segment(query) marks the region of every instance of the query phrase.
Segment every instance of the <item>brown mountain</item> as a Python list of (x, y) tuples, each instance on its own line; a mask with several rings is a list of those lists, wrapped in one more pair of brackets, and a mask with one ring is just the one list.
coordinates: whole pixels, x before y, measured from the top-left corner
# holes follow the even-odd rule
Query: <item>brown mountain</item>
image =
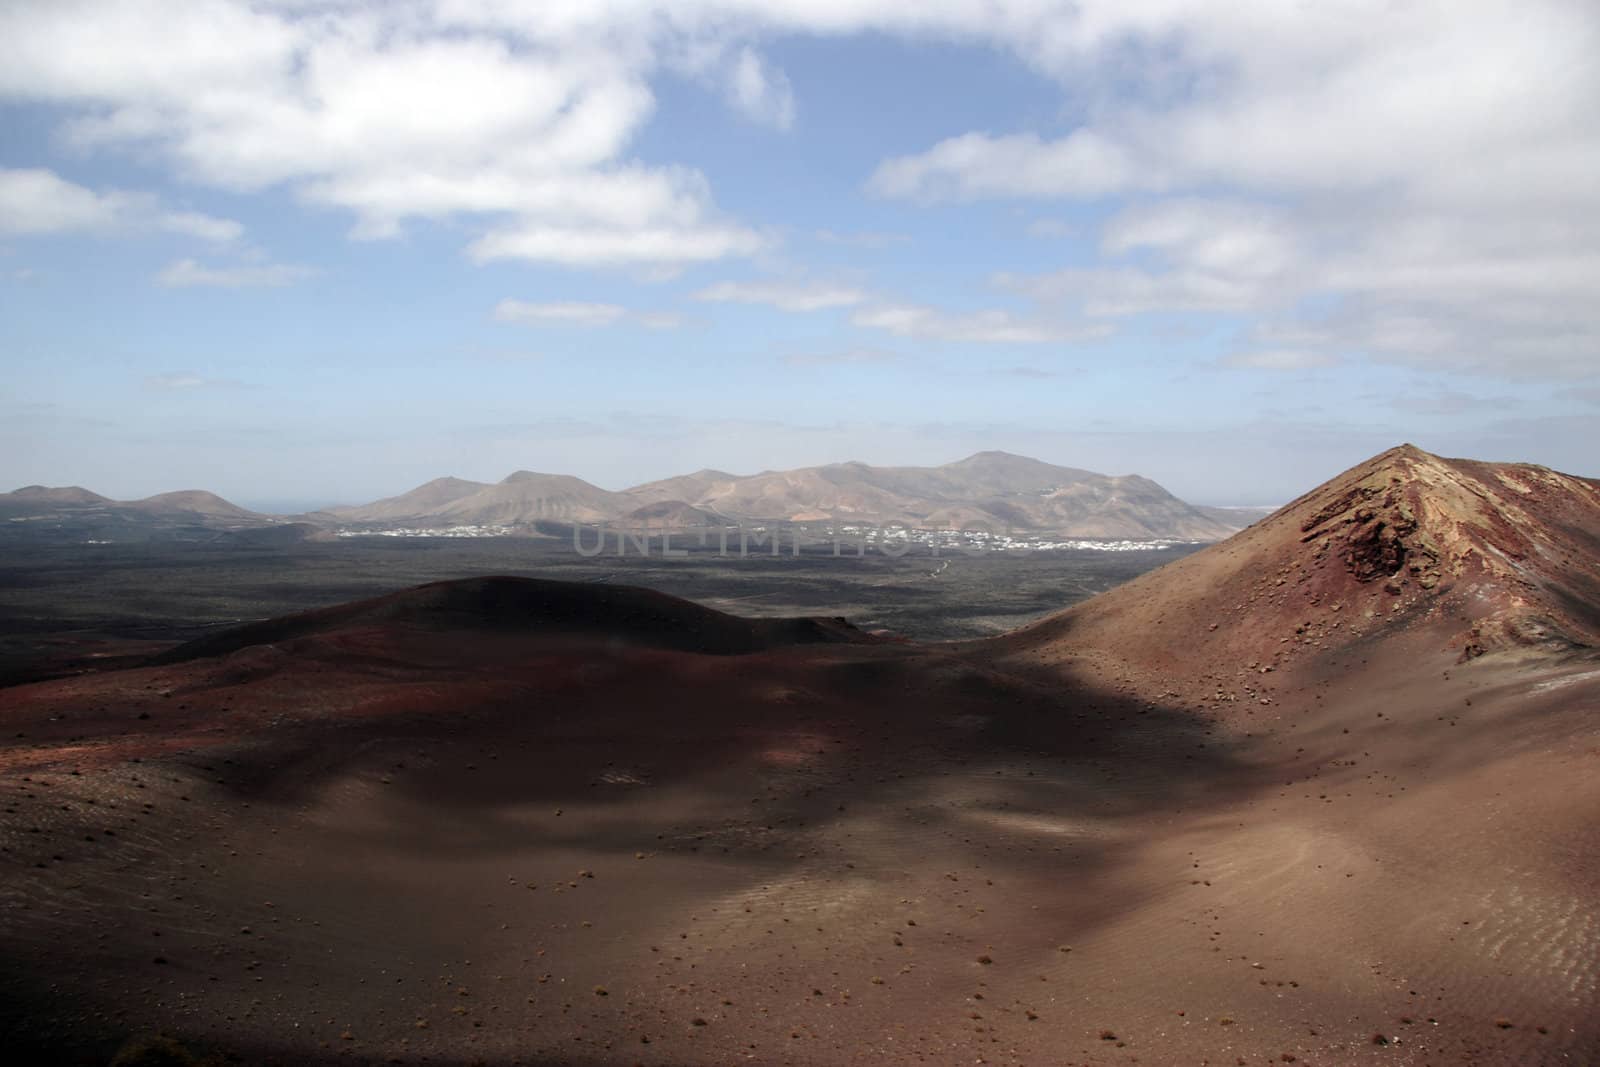
[(1078, 647), (1113, 649), (1131, 664), (1190, 677), (1213, 663), (1254, 662), (1277, 668), (1391, 638), (1468, 658), (1489, 649), (1543, 645), (1562, 648), (1600, 645), (1600, 483), (1535, 466), (1445, 459), (1405, 444), (1360, 464), (1229, 539), (1157, 570), (1002, 640), (1010, 648), (1047, 661)]
[(683, 502), (705, 499), (715, 494), (719, 486), (739, 481), (741, 476), (714, 469), (703, 469), (691, 474), (677, 476), (643, 484), (624, 490), (625, 494), (645, 504), (673, 501)]
[(451, 498), (440, 503), (429, 498), (429, 486), (366, 507), (335, 509), (329, 513), (344, 521), (436, 526), (459, 524), (525, 524), (543, 520), (631, 521), (639, 507), (675, 505), (659, 513), (681, 523), (748, 521), (820, 522), (832, 519), (869, 524), (895, 522), (924, 527), (978, 525), (1071, 537), (1218, 539), (1241, 527), (1249, 518), (1229, 519), (1186, 504), (1155, 483), (1139, 476), (1112, 477), (1000, 452), (985, 452), (940, 467), (880, 467), (854, 462), (740, 476), (709, 469), (611, 493), (572, 477), (519, 472), (497, 485), (464, 492), (461, 482), (447, 488)]
[(383, 527), (404, 526), (435, 528), (464, 525), (529, 525), (543, 521), (594, 522), (616, 518), (639, 502), (599, 488), (576, 477), (519, 471), (496, 483), (484, 483), (449, 477), (436, 479), (403, 494), (365, 505), (331, 508), (307, 518), (323, 521)]
[(138, 540), (179, 536), (188, 539), (214, 531), (269, 526), (278, 520), (240, 507), (203, 489), (169, 492), (134, 501), (116, 501), (78, 487), (54, 488), (31, 486), (0, 496), (0, 518), (7, 520), (4, 532), (9, 536), (49, 540)]
[(88, 509), (132, 515), (169, 516), (186, 516), (232, 520), (266, 519), (266, 517), (238, 506), (209, 491), (191, 490), (168, 492), (133, 501), (117, 501), (79, 487), (54, 488), (39, 486), (29, 486), (0, 496), (0, 508), (11, 514), (42, 515), (65, 511), (80, 511)]
[(518, 471), (496, 484), (485, 487), (426, 513), (427, 517), (444, 524), (529, 524), (545, 520), (591, 522), (615, 518), (631, 503), (626, 497), (602, 489), (574, 476)]
[(991, 450), (940, 467), (878, 467), (856, 462), (731, 478), (707, 471), (671, 489), (700, 491), (682, 498), (699, 507), (738, 518), (813, 521), (836, 515), (846, 521), (935, 526), (983, 523), (993, 527), (1047, 532), (1068, 537), (1125, 538), (1174, 537), (1199, 540), (1222, 538), (1237, 528), (1186, 504), (1150, 480), (1135, 476), (1112, 477)]
[(0, 494), (0, 500), (10, 504), (31, 504), (65, 506), (85, 506), (110, 503), (110, 499), (78, 486), (62, 487), (48, 487), (40, 485), (32, 485), (4, 494)]
[(452, 477), (442, 477), (428, 482), (406, 493), (364, 505), (328, 509), (324, 514), (349, 522), (368, 522), (405, 521), (429, 514), (483, 489), (489, 488), (488, 484)]
[(191, 516), (205, 519), (228, 520), (259, 520), (265, 517), (236, 505), (211, 492), (200, 490), (187, 490), (160, 494), (136, 501), (120, 503), (114, 506), (122, 509), (154, 515), (171, 516)]
[(34, 528), (41, 526), (41, 521), (58, 520), (79, 520), (88, 515), (103, 513), (106, 508), (115, 502), (81, 487), (49, 487), (33, 485), (0, 495), (0, 519), (7, 520), (7, 526), (14, 530), (24, 525)]
[[(665, 526), (695, 526), (737, 521), (900, 523), (914, 527), (975, 526), (1063, 537), (1210, 540), (1227, 536), (1255, 516), (1191, 507), (1154, 482), (1135, 475), (1113, 477), (1000, 452), (984, 452), (940, 467), (881, 467), (855, 462), (739, 476), (712, 468), (611, 493), (573, 476), (520, 471), (493, 485), (451, 477), (436, 479), (398, 496), (296, 517), (312, 523), (371, 527), (528, 526), (542, 522), (651, 522)], [(150, 521), (231, 527), (275, 522), (199, 489), (165, 494), (122, 504), (81, 489), (32, 486), (0, 497), (0, 516), (27, 519), (67, 513), (94, 513), (135, 525)]]

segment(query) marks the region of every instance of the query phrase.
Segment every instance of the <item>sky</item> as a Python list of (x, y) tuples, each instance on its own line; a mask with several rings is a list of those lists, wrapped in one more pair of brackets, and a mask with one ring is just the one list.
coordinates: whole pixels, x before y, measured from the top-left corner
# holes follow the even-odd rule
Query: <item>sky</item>
[(1113, 474), (1142, 473), (1197, 504), (1275, 504), (1402, 440), (1442, 454), (1531, 462), (1600, 477), (1600, 8), (1590, 0), (1230, 0), (1224, 1), (862, 0), (0, 0), (0, 487), (78, 484), (120, 499), (204, 487), (246, 505), (279, 510), (371, 500), (446, 474), (493, 482), (518, 469), (575, 474), (610, 489), (706, 467), (746, 473), (840, 461), (934, 465), (993, 448)]

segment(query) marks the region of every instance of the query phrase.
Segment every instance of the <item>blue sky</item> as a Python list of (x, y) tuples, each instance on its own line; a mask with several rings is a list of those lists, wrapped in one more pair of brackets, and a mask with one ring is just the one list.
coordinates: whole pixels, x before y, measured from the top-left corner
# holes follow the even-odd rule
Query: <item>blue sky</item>
[(1326, 3), (1309, 13), (1278, 3), (821, 3), (685, 0), (319, 2), (20, 0), (0, 13), (0, 486), (77, 483), (120, 498), (197, 486), (268, 508), (368, 500), (446, 473), (492, 481), (518, 468), (575, 473), (611, 489), (708, 465), (743, 472), (835, 461), (936, 464), (991, 447), (1113, 473), (1141, 472), (1198, 503), (1278, 502), (1402, 439), (1445, 453), (1534, 462), (1600, 476), (1600, 63), (1600, 14), (1586, 3)]

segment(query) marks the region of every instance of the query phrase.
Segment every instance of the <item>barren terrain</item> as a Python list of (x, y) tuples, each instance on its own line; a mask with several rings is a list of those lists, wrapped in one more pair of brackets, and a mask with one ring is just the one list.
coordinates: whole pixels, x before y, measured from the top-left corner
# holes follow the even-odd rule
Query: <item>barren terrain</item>
[(0, 689), (4, 803), (0, 819), (0, 1040), (34, 1062), (103, 1062), (131, 1034), (159, 1032), (251, 1062), (560, 1063), (1583, 1064), (1600, 1057), (1599, 663), (1593, 651), (1594, 484), (1528, 468), (1489, 468), (1397, 449), (1309, 495), (1255, 528), (1012, 635), (943, 645), (878, 637), (834, 620), (751, 622), (639, 590), (478, 578), (207, 637), (142, 664)]

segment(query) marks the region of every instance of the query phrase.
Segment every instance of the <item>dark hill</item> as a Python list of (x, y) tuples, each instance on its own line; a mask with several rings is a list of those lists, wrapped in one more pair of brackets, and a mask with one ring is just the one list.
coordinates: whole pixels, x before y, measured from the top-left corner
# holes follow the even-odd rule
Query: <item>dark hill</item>
[(651, 590), (628, 586), (495, 576), (431, 583), (384, 596), (251, 624), (183, 644), (151, 661), (164, 664), (225, 655), (244, 648), (357, 629), (390, 627), (439, 633), (487, 632), (620, 641), (631, 645), (719, 655), (742, 654), (780, 646), (842, 642), (865, 643), (874, 640), (841, 618), (745, 619)]

